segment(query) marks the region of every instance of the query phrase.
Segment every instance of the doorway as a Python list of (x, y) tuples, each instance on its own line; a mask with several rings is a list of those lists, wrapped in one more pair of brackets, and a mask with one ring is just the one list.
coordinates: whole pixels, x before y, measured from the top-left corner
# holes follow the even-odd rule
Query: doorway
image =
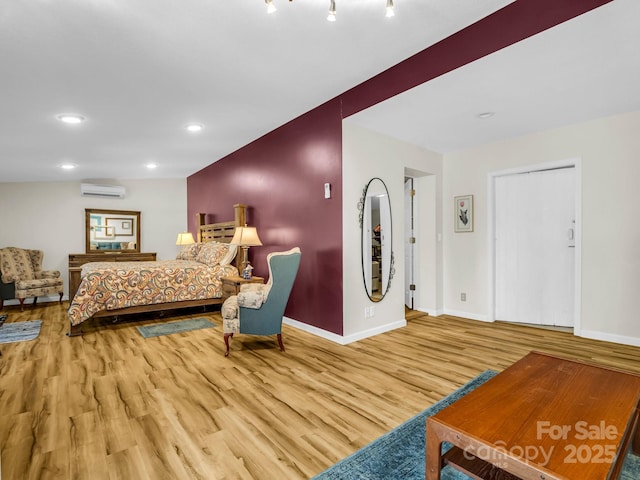
[(415, 281), (416, 261), (415, 248), (416, 244), (415, 229), (415, 190), (414, 179), (411, 177), (405, 177), (404, 182), (404, 231), (403, 235), (405, 275), (404, 281), (405, 303), (405, 307), (411, 310), (414, 310)]
[(517, 323), (578, 328), (580, 299), (579, 278), (579, 249), (580, 241), (579, 218), (579, 161), (561, 163), (492, 174), (490, 178), (490, 197), (493, 201), (491, 229), (492, 234), (493, 278), (494, 295), (493, 299), (493, 319)]
[(405, 307), (432, 315), (440, 315), (442, 302), (442, 261), (441, 222), (440, 204), (438, 198), (440, 190), (438, 175), (405, 167), (404, 175), (405, 191), (402, 234), (403, 232), (403, 255), (397, 261), (404, 258), (404, 279)]

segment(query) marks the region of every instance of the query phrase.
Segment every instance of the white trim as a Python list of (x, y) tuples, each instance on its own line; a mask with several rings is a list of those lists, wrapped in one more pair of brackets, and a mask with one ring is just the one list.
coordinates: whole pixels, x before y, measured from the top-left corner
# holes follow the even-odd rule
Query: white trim
[(494, 322), (494, 319), (490, 318), (485, 315), (480, 315), (472, 313), (448, 309), (444, 309), (444, 314), (463, 318), (485, 322)]
[(586, 330), (582, 330), (580, 337), (604, 341), (620, 344), (635, 346), (640, 347), (640, 337), (631, 337), (607, 333), (598, 331)]
[(574, 233), (575, 239), (574, 292), (574, 326), (573, 324), (574, 335), (581, 335), (582, 331), (581, 320), (582, 279), (581, 271), (582, 263), (582, 158), (574, 158), (575, 178), (575, 229)]
[(489, 173), (487, 177), (487, 231), (488, 239), (487, 237), (488, 253), (487, 251), (488, 264), (487, 293), (488, 297), (487, 302), (488, 307), (487, 312), (487, 317), (489, 321), (495, 321), (495, 279), (496, 277), (495, 264), (495, 178), (498, 176), (496, 171), (495, 173)]
[(350, 343), (400, 328), (405, 327), (407, 323), (405, 319), (404, 319), (371, 329), (359, 332), (346, 336), (342, 336), (292, 319), (285, 316), (283, 319), (284, 324), (291, 326), (342, 345), (346, 345)]
[(574, 288), (574, 314), (573, 329), (575, 335), (581, 335), (581, 301), (582, 231), (582, 157), (576, 157), (568, 159), (512, 168), (488, 173), (487, 184), (488, 240), (488, 251), (487, 255), (489, 264), (488, 273), (488, 303), (487, 321), (495, 322), (495, 188), (495, 178), (503, 176), (560, 168), (574, 167), (575, 172), (575, 245)]
[(427, 307), (428, 308), (414, 308), (414, 310), (422, 312), (427, 314), (431, 316), (437, 317), (442, 315), (445, 313), (444, 312), (441, 308), (440, 310), (436, 309), (431, 309)]

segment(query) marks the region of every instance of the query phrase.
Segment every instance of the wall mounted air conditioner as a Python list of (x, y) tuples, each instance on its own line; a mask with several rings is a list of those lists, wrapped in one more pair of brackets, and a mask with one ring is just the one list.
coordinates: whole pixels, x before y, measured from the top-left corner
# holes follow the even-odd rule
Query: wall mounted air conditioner
[(125, 187), (123, 186), (104, 185), (96, 184), (84, 184), (84, 182), (81, 186), (81, 195), (84, 196), (105, 197), (116, 198), (123, 198), (125, 195)]

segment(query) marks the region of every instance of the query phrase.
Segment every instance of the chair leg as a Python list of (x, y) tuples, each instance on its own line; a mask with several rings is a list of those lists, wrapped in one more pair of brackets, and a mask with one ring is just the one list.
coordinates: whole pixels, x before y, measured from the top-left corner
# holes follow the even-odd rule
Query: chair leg
[(37, 295), (36, 297), (34, 297), (33, 305), (35, 308), (37, 301), (37, 297), (38, 299)]
[(284, 352), (285, 350), (284, 345), (282, 339), (282, 334), (277, 334), (277, 338), (280, 349), (280, 351)]
[(60, 292), (59, 295), (59, 303), (62, 303), (63, 292)]
[(21, 311), (24, 311), (24, 304), (25, 298), (21, 298), (19, 299), (20, 303)]
[(233, 337), (233, 333), (224, 333), (224, 340), (226, 348), (225, 355), (226, 358), (229, 354), (229, 338), (232, 337)]

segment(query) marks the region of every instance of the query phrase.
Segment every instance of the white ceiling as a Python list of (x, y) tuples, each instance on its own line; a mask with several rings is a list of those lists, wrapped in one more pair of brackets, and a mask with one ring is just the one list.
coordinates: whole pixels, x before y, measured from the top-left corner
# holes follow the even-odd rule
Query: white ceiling
[[(441, 153), (446, 153), (575, 123), (640, 109), (640, 0), (617, 0), (604, 6), (444, 75), (353, 116), (346, 120), (362, 126)], [(478, 113), (495, 112), (493, 117), (479, 120)]]
[[(186, 177), (275, 128), (511, 2), (507, 0), (395, 0), (396, 17), (384, 18), (385, 0), (337, 0), (338, 22), (326, 22), (328, 0), (273, 0), (279, 11), (267, 16), (264, 0), (1, 0), (0, 15), (0, 182)], [(350, 118), (369, 127), (443, 152), (617, 112), (640, 109), (636, 85), (640, 84), (638, 53), (640, 1), (618, 0), (596, 11), (469, 65)], [(57, 122), (56, 114), (76, 112), (88, 117), (83, 125), (70, 126)], [(205, 124), (205, 130), (197, 135), (187, 133), (182, 126), (193, 121)], [(498, 113), (481, 124), (473, 115), (487, 109)], [(79, 165), (71, 173), (57, 168), (63, 161)], [(143, 166), (150, 161), (159, 164), (152, 172)]]

